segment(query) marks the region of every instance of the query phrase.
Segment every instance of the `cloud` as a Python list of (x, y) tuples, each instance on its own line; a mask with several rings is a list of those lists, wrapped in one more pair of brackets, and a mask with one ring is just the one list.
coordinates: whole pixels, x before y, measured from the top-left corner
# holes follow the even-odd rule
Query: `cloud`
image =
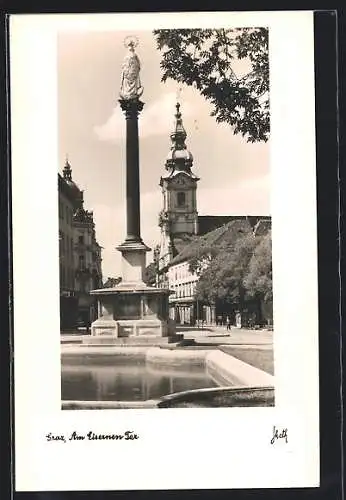
[[(176, 96), (176, 92), (170, 92), (163, 95), (147, 107), (145, 107), (139, 118), (139, 134), (141, 138), (162, 135), (166, 135), (171, 132), (173, 124), (173, 115), (175, 110)], [(113, 142), (117, 142), (120, 140), (125, 140), (125, 121), (123, 112), (118, 104), (113, 110), (107, 121), (102, 125), (94, 127), (94, 131), (99, 140)], [(188, 117), (192, 115), (192, 105), (188, 102), (184, 102), (184, 117)]]
[(259, 177), (246, 179), (221, 188), (202, 188), (197, 191), (198, 201), (198, 210), (200, 215), (268, 215), (270, 212), (269, 199), (270, 201), (270, 179), (269, 175)]

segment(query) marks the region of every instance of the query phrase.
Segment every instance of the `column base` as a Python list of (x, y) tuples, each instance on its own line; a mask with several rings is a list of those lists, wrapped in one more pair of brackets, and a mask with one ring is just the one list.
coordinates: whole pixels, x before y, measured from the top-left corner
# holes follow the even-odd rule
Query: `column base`
[(119, 330), (118, 323), (114, 320), (110, 319), (106, 319), (102, 317), (100, 317), (92, 323), (91, 328), (91, 337), (106, 336), (111, 336), (117, 339)]
[(91, 337), (103, 336), (118, 338), (162, 338), (174, 335), (175, 329), (175, 324), (168, 318), (168, 297), (169, 291), (155, 288), (139, 283), (133, 284), (121, 283), (114, 288), (97, 290), (90, 292), (97, 296), (100, 306), (99, 310), (102, 315), (91, 326)]
[(92, 323), (91, 328), (91, 336), (103, 336), (105, 335), (117, 338), (126, 337), (167, 337), (174, 332), (174, 325), (166, 321), (158, 319), (145, 319), (113, 320), (105, 319), (101, 317)]

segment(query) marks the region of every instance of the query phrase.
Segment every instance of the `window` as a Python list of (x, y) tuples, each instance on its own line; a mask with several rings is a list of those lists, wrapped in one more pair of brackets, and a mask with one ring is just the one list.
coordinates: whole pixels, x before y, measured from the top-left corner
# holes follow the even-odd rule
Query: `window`
[(84, 270), (85, 268), (85, 262), (84, 255), (80, 255), (79, 258), (79, 268), (80, 270)]
[(83, 244), (84, 242), (84, 236), (82, 235), (81, 234), (78, 238), (78, 242), (79, 244)]
[(65, 255), (65, 235), (61, 230), (60, 237), (60, 244), (61, 256)]
[(185, 204), (185, 193), (183, 192), (178, 192), (177, 195), (177, 203), (178, 207), (184, 206)]

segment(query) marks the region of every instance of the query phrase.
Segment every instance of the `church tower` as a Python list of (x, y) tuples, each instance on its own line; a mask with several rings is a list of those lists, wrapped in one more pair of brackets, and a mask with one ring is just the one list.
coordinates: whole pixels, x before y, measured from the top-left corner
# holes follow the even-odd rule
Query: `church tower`
[(191, 153), (187, 148), (185, 142), (187, 135), (183, 125), (182, 116), (180, 110), (180, 104), (176, 103), (175, 126), (173, 131), (170, 136), (172, 144), (171, 149), (165, 163), (166, 173), (160, 178), (160, 185), (162, 190), (163, 200), (163, 207), (159, 215), (159, 225), (161, 229), (161, 239), (159, 257), (159, 270), (164, 269), (174, 256), (174, 239), (194, 235), (198, 233), (198, 216), (196, 198), (196, 190), (199, 179), (191, 170), (193, 163), (193, 157)]

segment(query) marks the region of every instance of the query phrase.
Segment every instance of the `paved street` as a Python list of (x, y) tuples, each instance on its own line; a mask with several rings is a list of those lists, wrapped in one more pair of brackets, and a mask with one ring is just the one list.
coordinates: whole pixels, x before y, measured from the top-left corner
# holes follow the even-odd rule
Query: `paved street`
[[(183, 333), (185, 339), (189, 339), (194, 340), (195, 343), (201, 345), (256, 345), (260, 345), (264, 348), (271, 348), (273, 341), (273, 332), (265, 330), (253, 330), (232, 328), (231, 331), (227, 331), (225, 327), (204, 326), (204, 328), (196, 329), (188, 327), (183, 327), (177, 326), (177, 333)], [(80, 343), (85, 335), (74, 332), (74, 333), (61, 334), (61, 343)]]
[(189, 339), (194, 339), (196, 344), (206, 344), (213, 345), (217, 344), (246, 345), (266, 345), (271, 346), (273, 342), (273, 332), (265, 330), (253, 330), (232, 328), (230, 331), (226, 331), (226, 327), (206, 327), (203, 329), (192, 330), (188, 329), (177, 329), (179, 332), (184, 334), (184, 338)]

